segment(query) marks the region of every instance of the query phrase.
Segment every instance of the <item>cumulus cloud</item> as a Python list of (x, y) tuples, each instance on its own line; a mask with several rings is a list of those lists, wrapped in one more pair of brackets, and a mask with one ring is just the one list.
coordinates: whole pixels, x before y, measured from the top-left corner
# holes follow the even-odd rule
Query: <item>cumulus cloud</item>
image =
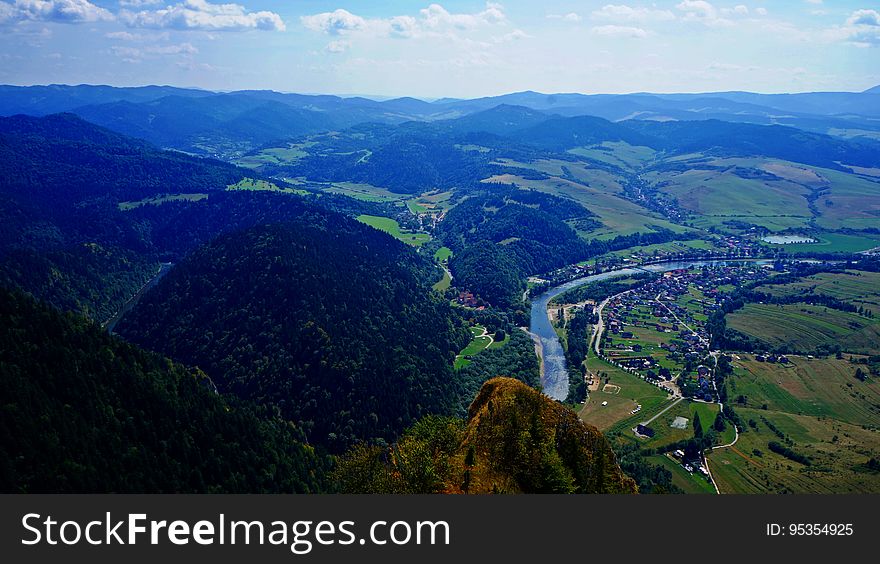
[(165, 28), (181, 30), (231, 31), (259, 30), (264, 31), (283, 31), (287, 28), (281, 17), (276, 13), (268, 11), (249, 12), (244, 6), (237, 4), (216, 4), (203, 0), (184, 0), (183, 2), (154, 10), (143, 10), (135, 12), (126, 10), (120, 11), (120, 18), (131, 27), (155, 28), (160, 29)]
[(632, 7), (628, 5), (622, 5), (608, 4), (599, 9), (592, 12), (592, 17), (595, 19), (619, 22), (636, 22), (665, 21), (674, 20), (675, 16), (671, 11), (661, 9), (641, 7)]
[(41, 21), (63, 23), (76, 23), (106, 21), (114, 19), (109, 11), (86, 0), (17, 0), (12, 4), (5, 2), (0, 2), (0, 22), (13, 21)]
[(708, 26), (724, 26), (731, 25), (732, 22), (728, 19), (721, 17), (718, 10), (710, 3), (704, 0), (684, 0), (675, 6), (679, 11), (683, 12), (682, 18), (686, 21), (703, 23)]
[(299, 20), (306, 29), (330, 35), (342, 36), (360, 33), (383, 37), (411, 38), (434, 34), (446, 33), (457, 30), (462, 31), (474, 30), (483, 27), (505, 23), (507, 19), (500, 4), (488, 2), (484, 10), (473, 13), (451, 13), (439, 4), (432, 4), (420, 10), (417, 16), (401, 15), (388, 18), (365, 18), (343, 9), (303, 16)]
[(591, 28), (591, 32), (597, 35), (616, 38), (647, 38), (648, 32), (641, 28), (628, 26), (610, 25), (604, 25)]
[(548, 14), (546, 17), (549, 19), (556, 19), (569, 22), (576, 23), (581, 21), (581, 16), (575, 12), (571, 12), (566, 14)]

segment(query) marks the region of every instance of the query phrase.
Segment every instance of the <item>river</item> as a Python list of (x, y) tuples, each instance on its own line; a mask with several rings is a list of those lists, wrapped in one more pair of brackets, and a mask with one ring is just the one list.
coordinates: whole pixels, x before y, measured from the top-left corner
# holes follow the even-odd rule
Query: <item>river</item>
[(554, 287), (532, 300), (529, 332), (539, 340), (542, 353), (541, 381), (545, 395), (561, 401), (566, 399), (569, 389), (569, 380), (567, 363), (562, 345), (550, 321), (547, 311), (549, 301), (568, 290), (582, 285), (607, 279), (642, 273), (646, 271), (659, 273), (698, 266), (751, 262), (756, 263), (772, 263), (767, 259), (733, 259), (729, 260), (707, 260), (677, 261), (647, 265), (636, 268), (630, 267), (613, 270), (572, 280)]
[(123, 306), (116, 314), (102, 324), (102, 325), (109, 333), (113, 333), (115, 327), (124, 315), (132, 309), (146, 292), (157, 284), (160, 279), (170, 270), (173, 265), (172, 263), (161, 263), (157, 273), (140, 288)]

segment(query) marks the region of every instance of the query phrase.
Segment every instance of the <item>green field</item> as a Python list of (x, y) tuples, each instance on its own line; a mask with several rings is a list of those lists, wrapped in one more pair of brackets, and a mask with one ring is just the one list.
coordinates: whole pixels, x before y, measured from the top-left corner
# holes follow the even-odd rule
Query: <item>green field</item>
[(445, 246), (439, 248), (434, 255), (435, 260), (442, 263), (448, 260), (453, 255), (452, 250)]
[(567, 151), (571, 154), (606, 163), (623, 169), (638, 170), (653, 161), (656, 157), (656, 151), (648, 147), (631, 145), (625, 142), (605, 142), (597, 145), (576, 148)]
[(263, 180), (250, 178), (244, 178), (236, 184), (227, 186), (227, 190), (258, 191), (265, 191), (304, 195), (309, 193), (303, 190), (291, 188), (281, 187), (274, 183)]
[(390, 202), (403, 201), (407, 196), (392, 192), (384, 188), (374, 186), (369, 184), (346, 182), (335, 182), (320, 188), (329, 193), (340, 194), (364, 201), (375, 202)]
[[(484, 179), (482, 183), (516, 184), (520, 189), (530, 189), (573, 200), (595, 214), (604, 227), (588, 233), (578, 233), (587, 238), (609, 239), (619, 235), (625, 235), (641, 232), (655, 232), (657, 226), (676, 232), (684, 232), (686, 228), (668, 221), (648, 210), (621, 197), (621, 189), (615, 181), (604, 178), (596, 173), (598, 181), (588, 182), (589, 186), (584, 184), (585, 180), (574, 181), (559, 177), (553, 177), (546, 179), (528, 179), (523, 176), (511, 174), (503, 174)], [(539, 163), (528, 165), (520, 163), (521, 167), (542, 172), (541, 168), (562, 167), (554, 163)]]
[(451, 285), (451, 278), (448, 271), (444, 269), (442, 278), (437, 282), (433, 286), (434, 289), (440, 292), (443, 292), (448, 289)]
[(683, 468), (681, 464), (664, 454), (650, 456), (645, 458), (646, 462), (668, 469), (672, 474), (672, 483), (681, 489), (687, 494), (716, 494), (715, 490), (709, 480), (697, 472), (689, 473)]
[(471, 362), (468, 358), (480, 353), (491, 345), (493, 341), (492, 337), (488, 335), (483, 335), (486, 331), (485, 327), (477, 325), (470, 328), (472, 335), (472, 340), (457, 356), (454, 363), (454, 369), (458, 370), (466, 366)]
[[(864, 464), (871, 458), (880, 456), (880, 434), (876, 431), (828, 418), (820, 418), (770, 411), (741, 408), (736, 411), (745, 421), (752, 420), (757, 426), (757, 430), (751, 427), (742, 434), (734, 447), (717, 450), (708, 455), (710, 469), (722, 493), (810, 493), (831, 494), (854, 493), (880, 493), (880, 473), (868, 470)], [(769, 421), (794, 443), (789, 448), (812, 459), (808, 467), (769, 450), (768, 442), (782, 440), (763, 422), (762, 417)]]
[(161, 195), (137, 201), (121, 202), (118, 205), (118, 209), (122, 211), (128, 211), (144, 205), (158, 205), (165, 202), (176, 201), (186, 201), (195, 202), (207, 199), (209, 195), (205, 193), (193, 193), (189, 194), (173, 194)]
[[(667, 392), (633, 375), (590, 355), (586, 362), (587, 369), (595, 374), (602, 374), (598, 391), (591, 392), (588, 400), (579, 414), (582, 420), (597, 427), (603, 432), (620, 431), (622, 435), (633, 435), (628, 430), (669, 405)], [(643, 409), (634, 415), (630, 413), (639, 403)], [(606, 376), (610, 385), (606, 387), (605, 378)], [(605, 401), (609, 402), (607, 406), (600, 405)]]
[(858, 307), (862, 307), (872, 312), (876, 315), (880, 315), (880, 273), (849, 270), (845, 272), (819, 273), (785, 285), (769, 285), (759, 286), (756, 290), (775, 296), (781, 297), (806, 293), (822, 294), (846, 301)]
[(814, 238), (819, 240), (815, 243), (800, 243), (784, 245), (772, 244), (774, 248), (783, 250), (792, 253), (827, 252), (836, 252), (855, 253), (871, 249), (880, 246), (880, 237), (868, 235), (855, 235), (836, 233), (822, 233), (814, 236)]
[(417, 233), (401, 230), (399, 223), (395, 220), (386, 217), (367, 215), (362, 215), (357, 217), (358, 221), (385, 232), (407, 244), (418, 247), (427, 242), (431, 239), (430, 235), (423, 233)]
[(790, 364), (785, 365), (754, 361), (754, 355), (739, 355), (734, 362), (734, 374), (727, 383), (729, 396), (735, 407), (743, 406), (759, 409), (766, 405), (767, 409), (801, 415), (828, 417), (854, 424), (880, 427), (880, 381), (870, 377), (865, 383), (855, 378), (855, 373), (858, 367), (846, 359), (790, 357)]
[(308, 155), (306, 149), (315, 144), (312, 142), (295, 144), (293, 143), (288, 144), (284, 147), (266, 148), (252, 155), (246, 155), (235, 161), (235, 164), (247, 168), (256, 169), (268, 164), (288, 164), (293, 163)]
[(880, 321), (863, 317), (854, 313), (840, 311), (816, 305), (800, 304), (779, 305), (748, 303), (741, 309), (726, 316), (728, 327), (759, 339), (772, 347), (785, 346), (791, 350), (805, 353), (814, 351), (821, 345), (831, 346), (839, 344), (844, 351), (862, 354), (877, 354), (880, 350)]

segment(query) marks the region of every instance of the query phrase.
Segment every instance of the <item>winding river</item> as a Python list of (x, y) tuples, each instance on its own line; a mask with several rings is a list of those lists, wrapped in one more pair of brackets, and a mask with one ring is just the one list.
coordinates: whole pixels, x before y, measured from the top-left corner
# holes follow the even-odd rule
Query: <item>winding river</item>
[(771, 263), (769, 259), (732, 259), (728, 260), (705, 260), (675, 261), (648, 265), (640, 267), (630, 267), (607, 271), (597, 274), (575, 279), (552, 288), (532, 300), (529, 331), (540, 343), (542, 358), (541, 380), (544, 393), (554, 399), (563, 400), (567, 397), (569, 389), (568, 369), (562, 345), (550, 321), (547, 310), (549, 302), (555, 297), (573, 288), (602, 280), (647, 272), (661, 273), (673, 270), (710, 265), (721, 265), (737, 263)]

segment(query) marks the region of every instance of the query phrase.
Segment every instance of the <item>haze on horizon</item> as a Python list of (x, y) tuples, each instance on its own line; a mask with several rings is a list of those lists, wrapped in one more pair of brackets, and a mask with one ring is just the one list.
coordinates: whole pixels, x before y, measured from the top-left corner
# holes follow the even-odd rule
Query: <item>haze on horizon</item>
[(306, 0), (294, 3), (248, 0), (244, 5), (203, 0), (0, 0), (0, 83), (24, 85), (57, 83), (126, 86), (164, 84), (217, 90), (266, 89), (291, 92), (354, 95), (472, 98), (521, 91), (596, 93), (746, 91), (763, 92), (862, 91), (880, 83), (880, 12), (865, 0), (720, 0), (596, 1), (550, 0), (539, 5), (525, 0), (510, 0), (500, 3), (476, 0), (402, 1), (392, 7), (348, 0)]

